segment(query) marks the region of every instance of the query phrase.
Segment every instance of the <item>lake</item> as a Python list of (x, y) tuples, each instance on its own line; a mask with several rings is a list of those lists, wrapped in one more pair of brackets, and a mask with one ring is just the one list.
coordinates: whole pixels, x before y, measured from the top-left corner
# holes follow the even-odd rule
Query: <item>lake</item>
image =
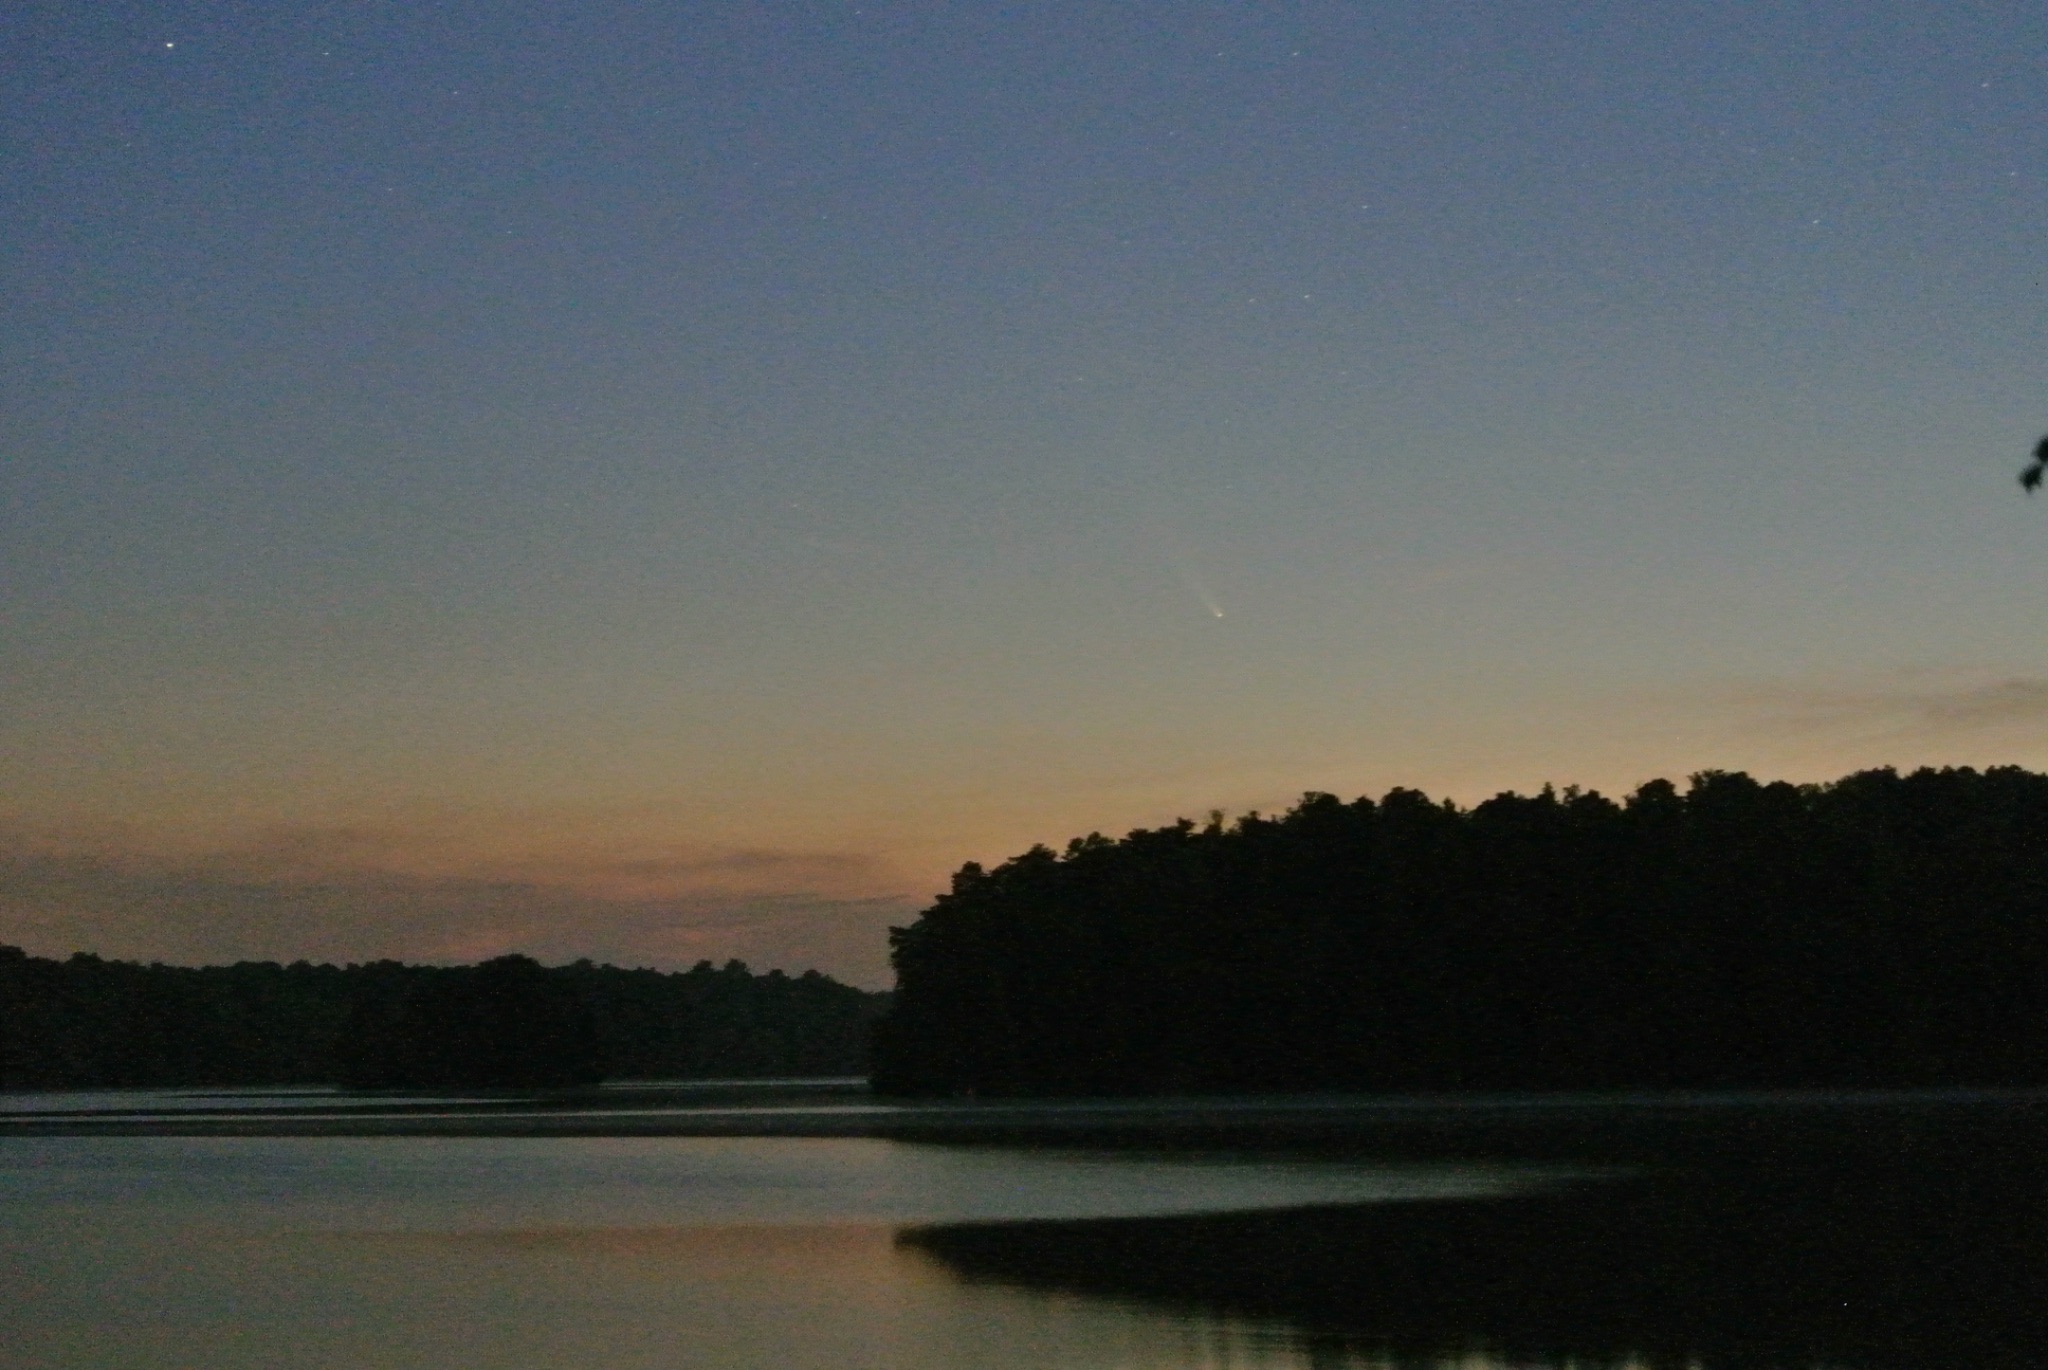
[(1073, 1156), (837, 1138), (48, 1138), (0, 1141), (0, 1281), (10, 1292), (4, 1358), (12, 1367), (550, 1366), (844, 1367), (1290, 1365), (1303, 1362), (1280, 1332), (1231, 1319), (1183, 1316), (968, 1281), (897, 1237), (902, 1229), (934, 1225), (1172, 1214), (1506, 1192), (1541, 1177), (1502, 1166), (1371, 1167), (1323, 1162)]
[[(1320, 1152), (1107, 1150), (905, 1141), (873, 1136), (241, 1136), (0, 1134), (0, 1362), (12, 1367), (709, 1367), (1117, 1367), (1864, 1366), (2033, 1364), (2041, 1358), (2048, 1290), (2038, 1101), (1962, 1099), (1903, 1133), (1877, 1127), (1882, 1102), (1827, 1113), (1832, 1132), (1884, 1145), (1818, 1153), (1784, 1108), (1720, 1106), (1712, 1157), (1565, 1160), (1451, 1157), (1394, 1162)], [(210, 1119), (358, 1106), (343, 1099), (271, 1094), (11, 1098), (12, 1117), (72, 1115), (191, 1130)], [(442, 1116), (463, 1100), (382, 1101), (376, 1118)]]

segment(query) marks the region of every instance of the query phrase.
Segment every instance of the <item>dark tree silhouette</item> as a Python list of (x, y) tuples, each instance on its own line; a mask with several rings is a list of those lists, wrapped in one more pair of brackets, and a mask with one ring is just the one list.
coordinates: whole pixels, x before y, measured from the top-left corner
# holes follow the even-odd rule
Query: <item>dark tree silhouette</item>
[(1658, 780), (1620, 802), (1577, 790), (1501, 795), (1467, 810), (1400, 789), (1377, 801), (1310, 794), (1290, 813), (1077, 839), (1061, 853), (1040, 846), (990, 871), (970, 864), (919, 921), (892, 934), (898, 991), (876, 1034), (875, 1086), (902, 1094), (1671, 1089), (2048, 1084), (2048, 776), (2002, 768), (1864, 772), (1828, 785), (1762, 784), (1743, 774), (1702, 772), (1685, 792)]
[(424, 978), (403, 999), (358, 1013), (352, 1026), (353, 1061), (345, 1084), (373, 1088), (413, 1087), (554, 1088), (594, 1084), (605, 1076), (594, 1014), (575, 986), (526, 957), (509, 954), (474, 967)]
[(2048, 436), (2044, 436), (2034, 450), (2031, 463), (2019, 475), (2019, 484), (2031, 495), (2042, 485), (2044, 472), (2048, 472)]
[[(530, 965), (474, 969), (407, 965), (391, 960), (346, 966), (252, 962), (210, 967), (142, 965), (81, 954), (59, 961), (0, 945), (0, 1088), (322, 1084), (451, 1075), (459, 1059), (500, 1079), (588, 1074), (567, 1068), (562, 1057), (585, 1040), (577, 1000), (594, 1020), (598, 1058), (609, 1077), (639, 1079), (852, 1075), (866, 1071), (869, 1025), (885, 998), (817, 974), (754, 973), (738, 960), (673, 973), (580, 962), (547, 970)], [(479, 1036), (504, 1001), (523, 1002), (528, 993), (554, 1027), (519, 1050), (524, 1062), (492, 1061), (492, 1050)], [(514, 1024), (509, 1038), (515, 1045), (528, 1025)]]

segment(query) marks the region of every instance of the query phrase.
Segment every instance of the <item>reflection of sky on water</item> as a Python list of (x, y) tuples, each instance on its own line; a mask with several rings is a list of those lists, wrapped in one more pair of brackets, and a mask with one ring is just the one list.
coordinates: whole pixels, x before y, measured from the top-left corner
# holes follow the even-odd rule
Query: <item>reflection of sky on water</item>
[(284, 1228), (496, 1230), (537, 1225), (585, 1227), (819, 1223), (920, 1223), (1149, 1215), (1503, 1193), (1560, 1172), (1502, 1165), (1366, 1166), (1325, 1162), (1200, 1158), (1152, 1159), (926, 1146), (860, 1139), (558, 1138), (393, 1138), (20, 1138), (0, 1143), (0, 1186), (11, 1196), (4, 1226), (21, 1224), (40, 1206), (120, 1206), (130, 1222), (145, 1216), (128, 1206), (141, 1202), (154, 1219), (273, 1230)]
[(1496, 1166), (1367, 1167), (1238, 1159), (1132, 1159), (830, 1139), (338, 1139), (0, 1138), (0, 1283), (17, 1292), (6, 1337), (9, 1365), (68, 1370), (173, 1367), (632, 1367), (990, 1367), (1298, 1366), (1312, 1363), (1287, 1340), (1252, 1329), (1081, 1299), (966, 1285), (891, 1239), (898, 1223), (1180, 1212), (1493, 1192), (1543, 1180), (1543, 1172)]
[[(116, 1089), (0, 1092), (0, 1113), (50, 1113), (57, 1114), (110, 1113), (139, 1116), (228, 1109), (238, 1112), (290, 1108), (340, 1108), (367, 1105), (473, 1105), (504, 1101), (504, 1094), (421, 1092), (355, 1092), (326, 1084), (264, 1087), (202, 1088), (124, 1088)], [(754, 1095), (795, 1090), (843, 1089), (865, 1084), (850, 1078), (822, 1077), (797, 1079), (680, 1081), (672, 1082), (620, 1081), (597, 1085), (587, 1092), (600, 1102), (657, 1089), (684, 1105), (707, 1096)]]
[[(95, 1114), (141, 1118), (163, 1115), (217, 1114), (333, 1107), (362, 1102), (362, 1098), (331, 1087), (295, 1087), (268, 1089), (204, 1090), (167, 1090), (149, 1089), (0, 1093), (0, 1114)], [(486, 1102), (474, 1096), (425, 1095), (379, 1095), (376, 1102), (382, 1105), (453, 1105)]]

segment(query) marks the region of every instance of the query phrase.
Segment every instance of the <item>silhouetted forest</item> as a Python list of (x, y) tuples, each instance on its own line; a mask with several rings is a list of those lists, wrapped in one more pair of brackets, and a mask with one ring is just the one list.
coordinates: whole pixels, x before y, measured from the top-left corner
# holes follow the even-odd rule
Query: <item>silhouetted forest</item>
[(1039, 846), (991, 871), (969, 864), (913, 926), (891, 932), (898, 993), (876, 1032), (875, 1086), (891, 1093), (1076, 1094), (1168, 1091), (1685, 1089), (2048, 1083), (2048, 776), (2000, 768), (1862, 772), (1827, 785), (1762, 784), (1743, 774), (1701, 773), (1683, 790), (1657, 780), (1619, 802), (1577, 789), (1498, 797), (1467, 809), (1407, 789), (1353, 802), (1310, 793), (1288, 814), (1075, 839), (1062, 854)]
[(575, 1085), (605, 1078), (698, 1078), (863, 1074), (871, 1022), (886, 996), (863, 992), (818, 974), (753, 973), (738, 961), (673, 973), (579, 962), (551, 969), (518, 955), (470, 967), (429, 967), (386, 961), (348, 966), (260, 963), (198, 968), (110, 961), (83, 953), (59, 962), (0, 945), (0, 1083), (9, 1088), (325, 1084), (387, 1087)]

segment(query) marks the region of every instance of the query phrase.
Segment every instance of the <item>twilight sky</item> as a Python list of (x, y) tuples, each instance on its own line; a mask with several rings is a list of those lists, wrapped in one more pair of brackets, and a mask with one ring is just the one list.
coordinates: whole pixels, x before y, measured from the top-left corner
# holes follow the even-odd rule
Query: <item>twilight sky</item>
[(956, 866), (1084, 833), (1408, 785), (1467, 801), (1556, 781), (1616, 791), (1710, 767), (1809, 781), (1872, 765), (2048, 763), (2048, 507), (2012, 482), (2048, 419), (2048, 9), (2021, 3), (876, 3), (470, 2), (24, 3), (0, 21), (0, 942), (145, 959), (470, 959), (507, 950), (673, 967), (710, 956), (886, 984), (884, 927), (909, 920)]

